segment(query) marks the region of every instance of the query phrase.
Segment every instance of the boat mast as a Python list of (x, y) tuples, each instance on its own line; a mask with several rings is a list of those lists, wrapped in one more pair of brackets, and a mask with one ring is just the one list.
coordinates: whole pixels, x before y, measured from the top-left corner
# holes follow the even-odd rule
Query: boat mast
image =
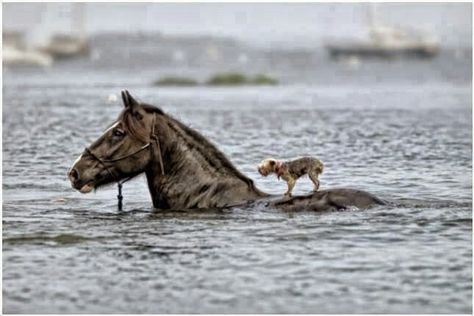
[(369, 4), (368, 16), (369, 28), (372, 30), (376, 29), (378, 25), (377, 20), (377, 10), (376, 3), (372, 2), (370, 3)]
[(86, 38), (85, 25), (85, 3), (79, 3), (81, 2), (77, 3), (74, 3), (73, 6), (71, 23), (71, 27), (74, 33), (78, 34), (79, 38), (84, 39)]

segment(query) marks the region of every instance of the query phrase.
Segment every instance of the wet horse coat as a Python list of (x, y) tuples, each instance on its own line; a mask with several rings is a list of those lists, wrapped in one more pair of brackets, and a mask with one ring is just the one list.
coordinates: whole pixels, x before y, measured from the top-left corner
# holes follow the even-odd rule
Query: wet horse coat
[(343, 208), (351, 205), (364, 208), (382, 202), (366, 192), (346, 189), (325, 190), (326, 194), (317, 193), (310, 195), (275, 201), (267, 194), (256, 188), (252, 180), (237, 170), (224, 154), (215, 146), (199, 133), (154, 106), (138, 102), (126, 91), (122, 91), (122, 97), (125, 107), (117, 120), (105, 133), (89, 146), (73, 165), (69, 173), (69, 178), (73, 187), (81, 192), (86, 193), (101, 186), (131, 178), (145, 172), (154, 207), (164, 209), (218, 208), (244, 204), (262, 199), (270, 205), (282, 208), (295, 209), (300, 206), (305, 209), (324, 210), (332, 208)]

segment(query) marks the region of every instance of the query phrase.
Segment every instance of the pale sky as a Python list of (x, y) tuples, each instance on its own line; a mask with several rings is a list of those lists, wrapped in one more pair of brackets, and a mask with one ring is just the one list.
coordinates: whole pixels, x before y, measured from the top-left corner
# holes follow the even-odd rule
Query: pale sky
[[(189, 3), (86, 3), (85, 8), (85, 28), (88, 33), (113, 32), (159, 31), (168, 34), (212, 35), (233, 37), (260, 46), (273, 43), (312, 47), (317, 46), (325, 39), (342, 38), (360, 38), (366, 35), (367, 27), (367, 17), (370, 7), (367, 3)], [(376, 6), (379, 20), (390, 25), (399, 25), (435, 34), (443, 44), (461, 46), (470, 46), (472, 39), (471, 3), (383, 3)], [(13, 29), (27, 30), (34, 37), (49, 36), (50, 32), (65, 31), (71, 28), (70, 17), (73, 4), (67, 3), (3, 3), (3, 27), (8, 30)]]

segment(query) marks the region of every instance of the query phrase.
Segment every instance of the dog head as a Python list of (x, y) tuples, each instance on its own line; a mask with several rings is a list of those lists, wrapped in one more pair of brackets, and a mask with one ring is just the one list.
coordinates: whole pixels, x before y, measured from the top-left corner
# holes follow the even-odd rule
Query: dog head
[(277, 165), (277, 160), (270, 158), (262, 160), (262, 161), (258, 166), (258, 172), (263, 176), (267, 176), (272, 173), (276, 172), (275, 169)]

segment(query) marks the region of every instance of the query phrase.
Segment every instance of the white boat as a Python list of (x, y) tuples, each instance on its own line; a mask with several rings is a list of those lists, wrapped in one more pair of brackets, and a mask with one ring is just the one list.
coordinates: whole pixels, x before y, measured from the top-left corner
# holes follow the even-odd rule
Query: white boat
[(12, 65), (39, 66), (47, 67), (52, 65), (53, 59), (51, 55), (45, 53), (33, 48), (27, 48), (25, 44), (24, 45), (23, 33), (17, 32), (13, 32), (3, 31), (2, 59), (3, 65), (7, 66)]
[(88, 56), (90, 49), (85, 30), (85, 3), (73, 3), (70, 13), (71, 31), (70, 33), (58, 33), (53, 35), (50, 39), (48, 43), (40, 48), (42, 51), (51, 55), (56, 59), (63, 59), (84, 56)]
[(47, 67), (51, 66), (53, 62), (53, 58), (49, 54), (35, 50), (22, 50), (15, 47), (11, 46), (4, 45), (2, 51), (2, 61), (4, 65), (21, 65), (40, 66)]
[(88, 41), (84, 38), (66, 34), (57, 34), (52, 37), (47, 45), (41, 47), (41, 51), (51, 55), (56, 59), (62, 59), (75, 57), (82, 56), (87, 56), (89, 53), (89, 48)]
[(369, 12), (369, 39), (365, 41), (358, 41), (342, 43), (340, 42), (327, 43), (326, 47), (331, 57), (388, 57), (403, 56), (426, 57), (434, 57), (439, 51), (439, 44), (437, 40), (434, 36), (423, 34), (419, 32), (405, 30), (400, 28), (391, 27), (378, 22), (375, 4), (371, 4), (371, 9)]

